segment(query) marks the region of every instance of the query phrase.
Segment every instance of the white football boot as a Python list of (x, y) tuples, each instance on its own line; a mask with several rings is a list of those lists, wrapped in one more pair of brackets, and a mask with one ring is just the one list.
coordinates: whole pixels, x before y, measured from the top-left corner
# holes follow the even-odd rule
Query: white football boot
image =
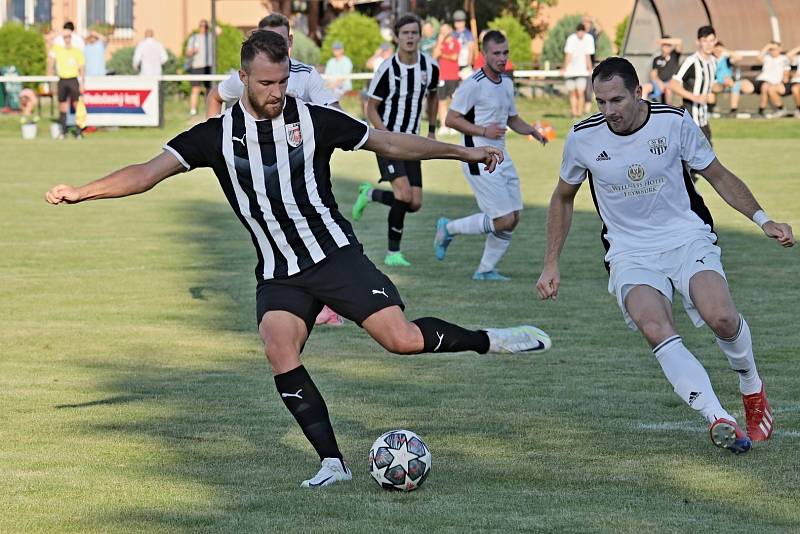
[(321, 463), (321, 468), (313, 478), (306, 480), (301, 483), (301, 487), (308, 488), (321, 487), (328, 486), (341, 481), (348, 481), (352, 479), (352, 474), (348, 467), (344, 464), (343, 460), (336, 458), (324, 458)]
[(550, 336), (543, 331), (531, 325), (522, 325), (522, 326), (507, 328), (491, 328), (485, 329), (489, 338), (490, 344), (489, 352), (496, 353), (544, 352), (551, 348), (552, 342)]

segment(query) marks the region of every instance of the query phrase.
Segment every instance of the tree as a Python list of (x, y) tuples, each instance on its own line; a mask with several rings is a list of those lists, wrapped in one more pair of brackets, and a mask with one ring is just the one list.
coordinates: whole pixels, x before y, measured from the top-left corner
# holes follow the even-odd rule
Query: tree
[[(505, 15), (515, 18), (526, 30), (529, 36), (533, 37), (546, 30), (546, 26), (539, 19), (542, 9), (556, 4), (558, 0), (475, 0), (475, 8), (478, 28), (487, 27), (487, 22)], [(418, 10), (418, 14), (424, 18), (430, 16), (435, 17), (444, 22), (450, 22), (454, 11), (458, 9), (465, 9), (465, 0), (438, 0), (434, 2), (427, 2), (425, 8)]]
[(515, 18), (510, 15), (504, 15), (489, 22), (488, 27), (503, 32), (508, 40), (510, 51), (510, 58), (517, 68), (524, 65), (529, 65), (532, 60), (530, 46), (530, 37), (520, 22)]
[(627, 31), (629, 20), (629, 14), (616, 26), (615, 33), (615, 39), (616, 53), (621, 55), (625, 37)]
[(366, 71), (366, 62), (383, 41), (378, 23), (374, 19), (356, 12), (351, 12), (337, 18), (328, 27), (322, 46), (320, 62), (324, 63), (332, 57), (332, 44), (337, 41), (343, 44), (345, 53), (351, 60), (355, 71)]
[(21, 24), (10, 23), (0, 27), (0, 66), (14, 65), (20, 75), (37, 75), (44, 74), (46, 70), (46, 49), (43, 35), (37, 31), (25, 29)]

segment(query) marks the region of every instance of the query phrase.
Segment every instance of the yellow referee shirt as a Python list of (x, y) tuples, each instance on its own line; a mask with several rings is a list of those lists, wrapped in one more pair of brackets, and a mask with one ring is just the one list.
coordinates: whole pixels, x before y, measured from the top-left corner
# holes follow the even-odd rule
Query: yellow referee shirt
[(56, 75), (62, 79), (77, 78), (79, 75), (79, 68), (85, 64), (83, 51), (74, 47), (67, 48), (60, 46), (54, 46), (51, 53), (55, 60), (55, 65)]

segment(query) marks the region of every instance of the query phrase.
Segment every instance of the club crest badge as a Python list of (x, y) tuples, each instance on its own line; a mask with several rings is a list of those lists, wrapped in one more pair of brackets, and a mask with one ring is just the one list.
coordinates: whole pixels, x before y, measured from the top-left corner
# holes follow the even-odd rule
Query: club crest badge
[(645, 176), (645, 170), (643, 166), (639, 164), (634, 164), (629, 166), (627, 174), (629, 179), (634, 182), (638, 182), (642, 180)]
[(303, 142), (301, 130), (299, 121), (298, 122), (285, 125), (286, 136), (287, 142), (291, 147), (297, 147)]
[(668, 147), (666, 137), (660, 137), (656, 139), (652, 139), (648, 140), (649, 150), (652, 154), (656, 155), (660, 155), (666, 152)]

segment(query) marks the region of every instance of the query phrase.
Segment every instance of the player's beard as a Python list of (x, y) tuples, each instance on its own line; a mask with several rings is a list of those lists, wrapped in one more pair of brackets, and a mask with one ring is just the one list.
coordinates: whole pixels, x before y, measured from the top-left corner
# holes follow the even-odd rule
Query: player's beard
[(273, 119), (280, 115), (283, 109), (283, 103), (285, 99), (285, 95), (275, 102), (269, 96), (259, 99), (257, 95), (247, 86), (246, 89), (249, 103), (255, 113), (264, 118)]

